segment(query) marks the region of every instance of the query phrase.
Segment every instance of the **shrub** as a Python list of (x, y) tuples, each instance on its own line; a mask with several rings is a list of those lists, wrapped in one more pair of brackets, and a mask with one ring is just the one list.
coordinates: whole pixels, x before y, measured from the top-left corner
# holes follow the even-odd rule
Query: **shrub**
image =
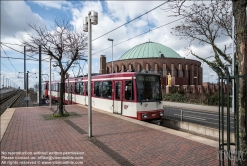
[[(216, 93), (212, 95), (206, 94), (208, 93), (198, 95), (190, 93), (186, 93), (185, 91), (177, 91), (179, 92), (169, 94), (163, 93), (163, 100), (166, 101), (177, 102), (188, 103), (199, 104), (208, 105), (217, 106), (219, 104), (219, 100), (218, 93)], [(225, 94), (223, 97), (223, 102), (224, 106), (227, 106), (227, 97)], [(231, 97), (229, 101), (230, 103), (230, 107), (231, 105)]]

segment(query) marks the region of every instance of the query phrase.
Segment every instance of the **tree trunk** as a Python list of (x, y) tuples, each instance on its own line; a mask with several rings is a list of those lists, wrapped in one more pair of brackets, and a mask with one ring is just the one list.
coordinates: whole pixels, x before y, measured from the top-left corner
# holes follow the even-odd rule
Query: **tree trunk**
[(62, 117), (64, 114), (63, 104), (66, 104), (64, 102), (64, 98), (65, 84), (65, 79), (64, 72), (61, 71), (61, 77), (60, 82), (61, 80), (60, 85), (60, 91), (59, 106), (59, 113)]
[[(236, 61), (238, 64), (238, 69), (239, 75), (246, 75), (247, 73), (247, 23), (246, 12), (247, 0), (235, 0), (237, 1), (233, 1), (233, 14), (235, 19), (236, 39)], [(241, 160), (241, 165), (247, 165), (247, 133), (246, 122), (247, 124), (246, 117), (247, 113), (246, 106), (247, 102), (246, 89), (246, 80), (244, 78), (240, 78), (239, 81), (239, 87), (237, 87), (239, 91), (238, 97), (239, 101), (238, 105), (239, 107), (238, 112), (239, 110), (239, 136), (240, 150), (243, 154), (243, 160)]]

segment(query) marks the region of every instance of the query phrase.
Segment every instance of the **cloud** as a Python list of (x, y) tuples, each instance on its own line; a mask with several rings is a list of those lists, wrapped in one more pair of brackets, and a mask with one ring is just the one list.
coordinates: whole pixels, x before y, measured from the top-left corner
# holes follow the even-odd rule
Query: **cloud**
[(17, 32), (22, 31), (28, 31), (32, 29), (26, 24), (29, 23), (43, 23), (43, 19), (37, 14), (32, 12), (29, 6), (23, 1), (1, 1), (1, 38), (10, 37), (14, 37)]
[[(71, 23), (77, 31), (82, 31), (83, 27), (83, 19), (87, 16), (89, 11), (93, 10), (98, 12), (98, 25), (92, 25), (92, 39), (97, 39), (92, 42), (93, 64), (92, 72), (99, 72), (99, 59), (101, 55), (106, 55), (107, 61), (108, 62), (112, 60), (112, 43), (106, 39), (110, 38), (114, 39), (113, 44), (113, 60), (115, 61), (127, 51), (137, 45), (149, 41), (160, 43), (174, 50), (187, 59), (192, 59), (199, 60), (190, 55), (186, 56), (187, 53), (185, 49), (188, 45), (188, 41), (181, 39), (177, 36), (171, 35), (172, 27), (180, 24), (181, 20), (173, 22), (173, 21), (179, 19), (175, 17), (168, 17), (172, 14), (165, 11), (166, 5), (164, 5), (156, 9), (149, 13), (145, 13), (164, 2), (159, 1), (80, 1), (48, 1), (33, 1), (31, 2), (37, 4), (48, 13), (50, 17), (46, 19), (42, 18), (36, 13), (41, 12), (32, 5), (32, 9), (23, 1), (3, 1), (1, 14), (2, 38), (2, 42), (15, 42), (13, 36), (18, 35), (24, 37), (23, 30), (31, 31), (25, 22), (29, 21), (41, 23), (47, 23), (49, 18), (58, 13), (62, 15), (66, 14), (72, 17)], [(202, 46), (195, 42), (192, 46), (193, 51), (203, 57), (207, 57), (210, 56), (210, 46)], [(218, 44), (222, 46), (230, 41), (225, 38), (220, 38)], [(211, 71), (207, 65), (203, 64), (205, 74), (209, 76)], [(123, 25), (127, 22), (141, 15), (145, 14), (129, 24)], [(87, 62), (85, 63), (83, 72), (85, 75), (87, 72)], [(52, 71), (55, 73), (55, 79), (60, 78), (56, 71)], [(75, 73), (78, 73), (79, 67), (74, 68)], [(49, 67), (48, 63), (44, 63), (44, 68)], [(123, 26), (111, 32), (110, 31), (122, 25)], [(29, 69), (31, 70), (35, 70), (35, 66)], [(81, 61), (81, 66), (83, 66), (84, 62)], [(158, 29), (152, 31), (153, 27)], [(22, 51), (24, 48), (18, 48)], [(73, 74), (72, 69), (69, 72)]]
[(64, 5), (69, 6), (71, 5), (71, 3), (67, 1), (33, 1), (33, 3), (35, 3), (41, 6), (42, 7), (46, 7), (47, 9), (49, 8), (62, 9)]
[[(180, 37), (171, 34), (172, 28), (173, 27), (180, 24), (180, 21), (175, 21), (179, 18), (169, 17), (170, 14), (161, 9), (166, 7), (162, 5), (162, 8), (158, 8), (128, 24), (125, 25), (103, 36), (106, 33), (112, 30), (141, 15), (162, 3), (163, 2), (152, 2), (128, 1), (124, 2), (110, 1), (106, 1), (104, 7), (99, 1), (93, 2), (87, 1), (82, 3), (82, 8), (72, 8), (72, 14), (73, 18), (71, 22), (77, 29), (82, 28), (83, 18), (88, 15), (88, 11), (93, 10), (98, 12), (98, 25), (92, 25), (92, 38), (94, 39), (102, 35), (99, 39), (92, 41), (92, 50), (94, 61), (99, 61), (100, 55), (106, 55), (107, 61), (109, 63), (112, 59), (111, 55), (112, 51), (111, 42), (107, 41), (108, 37), (114, 39), (113, 44), (113, 61), (117, 60), (120, 57), (127, 51), (133, 47), (139, 44), (150, 41), (160, 43), (169, 47), (179, 53), (182, 57), (186, 57), (188, 59), (192, 59), (199, 60), (194, 57), (190, 55), (186, 56), (187, 53), (185, 48), (188, 47), (188, 42), (185, 40), (181, 40)], [(195, 51), (203, 57), (207, 57), (209, 53), (209, 47), (203, 47)], [(93, 65), (93, 71), (99, 71), (99, 66)], [(149, 32), (148, 31), (154, 28), (158, 28), (154, 30)], [(196, 49), (198, 47), (192, 47)], [(87, 69), (85, 66), (85, 72)], [(136, 36), (139, 37), (132, 38)]]

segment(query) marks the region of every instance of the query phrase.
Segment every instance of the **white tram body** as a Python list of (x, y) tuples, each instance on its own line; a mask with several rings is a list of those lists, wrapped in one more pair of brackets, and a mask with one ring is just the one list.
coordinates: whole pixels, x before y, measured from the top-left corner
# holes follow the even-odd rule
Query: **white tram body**
[[(120, 73), (116, 73), (100, 75), (92, 76), (92, 107), (106, 111), (112, 113), (120, 114), (127, 117), (134, 118), (140, 120), (149, 120), (160, 119), (163, 115), (163, 106), (161, 102), (162, 98), (161, 85), (160, 77), (158, 74), (154, 74), (131, 72), (124, 72)], [(66, 103), (75, 103), (79, 104), (88, 105), (88, 91), (87, 87), (88, 81), (87, 77), (79, 77), (75, 78), (71, 78), (66, 80), (65, 85), (65, 95), (64, 95)], [(59, 100), (59, 94), (60, 82), (53, 81), (51, 85), (51, 95), (55, 100)], [(49, 91), (47, 90), (49, 95)]]

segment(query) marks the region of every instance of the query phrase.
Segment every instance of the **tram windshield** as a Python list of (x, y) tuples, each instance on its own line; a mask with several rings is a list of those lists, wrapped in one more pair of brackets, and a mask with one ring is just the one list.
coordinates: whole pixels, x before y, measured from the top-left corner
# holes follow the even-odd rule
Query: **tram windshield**
[(153, 75), (139, 75), (136, 77), (137, 85), (137, 91), (138, 101), (160, 101), (161, 99), (161, 88), (159, 76)]

